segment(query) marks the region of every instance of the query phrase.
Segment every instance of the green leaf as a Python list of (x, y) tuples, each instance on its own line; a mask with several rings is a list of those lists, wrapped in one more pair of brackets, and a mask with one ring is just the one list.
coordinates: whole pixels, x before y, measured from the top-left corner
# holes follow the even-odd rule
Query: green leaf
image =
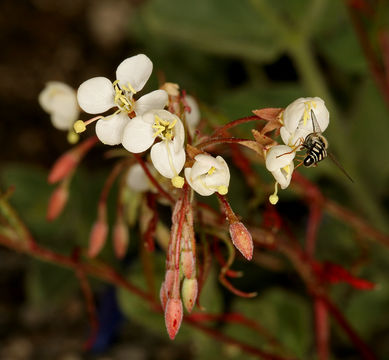
[(242, 57), (253, 60), (269, 61), (275, 59), (280, 51), (280, 43), (274, 34), (273, 30), (267, 22), (265, 14), (261, 16), (254, 10), (248, 1), (224, 0), (200, 0), (196, 1), (184, 0), (153, 0), (146, 3), (141, 14), (149, 32), (157, 38), (167, 38), (210, 53)]
[[(235, 299), (233, 306), (233, 310), (243, 314), (249, 318), (256, 321), (269, 333), (274, 337), (287, 349), (299, 358), (306, 358), (313, 341), (311, 328), (312, 324), (310, 304), (305, 299), (294, 294), (279, 288), (274, 288), (264, 292), (255, 299)], [(238, 325), (230, 325), (226, 328), (228, 333), (244, 341), (257, 346), (264, 346), (264, 341), (258, 333)], [(268, 344), (264, 349), (270, 350), (271, 348)]]

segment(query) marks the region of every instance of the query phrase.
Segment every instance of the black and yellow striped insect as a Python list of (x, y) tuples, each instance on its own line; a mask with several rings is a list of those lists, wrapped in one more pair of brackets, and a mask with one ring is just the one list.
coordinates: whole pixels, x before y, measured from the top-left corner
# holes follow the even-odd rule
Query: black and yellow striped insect
[(303, 161), (303, 165), (307, 167), (316, 166), (318, 162), (322, 161), (324, 159), (328, 156), (334, 163), (343, 173), (349, 180), (353, 182), (352, 178), (348, 174), (336, 159), (331, 153), (327, 151), (328, 146), (328, 142), (321, 132), (317, 119), (313, 110), (311, 110), (311, 116), (313, 128), (313, 132), (307, 135), (304, 140), (301, 146), (307, 150), (306, 155)]

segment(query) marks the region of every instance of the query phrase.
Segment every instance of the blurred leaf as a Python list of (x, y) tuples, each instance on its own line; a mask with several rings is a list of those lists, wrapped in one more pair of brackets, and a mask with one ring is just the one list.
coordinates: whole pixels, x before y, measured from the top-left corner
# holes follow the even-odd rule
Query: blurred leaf
[[(311, 328), (312, 324), (310, 304), (306, 302), (303, 298), (279, 288), (273, 288), (261, 294), (255, 299), (235, 299), (233, 306), (234, 312), (239, 312), (256, 321), (283, 345), (299, 358), (306, 358), (313, 341)], [(259, 346), (264, 344), (263, 339), (255, 332), (241, 326), (235, 325), (228, 325), (228, 333), (246, 342)], [(270, 346), (265, 348), (269, 350)]]
[(389, 114), (386, 106), (375, 85), (370, 81), (366, 81), (362, 87), (356, 100), (352, 112), (352, 117), (353, 121), (350, 125), (350, 133), (354, 146), (352, 150), (356, 152), (356, 157), (360, 166), (360, 173), (364, 175), (369, 185), (369, 189), (379, 197), (387, 188), (389, 173), (389, 166), (384, 158), (388, 151), (387, 140), (387, 135), (389, 132)]
[(248, 1), (224, 0), (199, 0), (195, 2), (188, 0), (150, 0), (144, 7), (142, 13), (143, 18), (151, 33), (156, 34), (160, 37), (166, 37), (174, 41), (184, 43), (189, 47), (194, 47), (211, 53), (242, 57), (254, 60), (269, 61), (277, 57), (280, 51), (280, 43), (274, 35), (273, 30), (266, 20), (266, 16), (262, 16), (255, 12)]
[(72, 271), (67, 269), (61, 268), (54, 264), (45, 263), (38, 260), (32, 260), (26, 278), (26, 291), (28, 300), (34, 305), (38, 305), (42, 307), (63, 302), (78, 289), (78, 281)]

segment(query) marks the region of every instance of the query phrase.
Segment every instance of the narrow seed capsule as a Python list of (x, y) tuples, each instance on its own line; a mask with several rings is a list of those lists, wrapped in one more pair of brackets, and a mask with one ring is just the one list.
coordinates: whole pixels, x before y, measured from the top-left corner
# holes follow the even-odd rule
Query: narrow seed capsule
[(242, 254), (247, 260), (251, 260), (253, 253), (253, 244), (252, 237), (250, 233), (244, 225), (240, 222), (236, 222), (231, 224), (229, 229), (231, 238), (234, 245)]

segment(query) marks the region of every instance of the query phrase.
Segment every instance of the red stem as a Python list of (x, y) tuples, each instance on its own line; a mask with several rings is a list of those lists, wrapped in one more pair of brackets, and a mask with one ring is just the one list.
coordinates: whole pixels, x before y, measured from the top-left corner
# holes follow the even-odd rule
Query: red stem
[(219, 136), (225, 132), (227, 130), (237, 126), (241, 124), (249, 122), (263, 120), (258, 117), (259, 116), (253, 115), (255, 116), (250, 116), (238, 119), (230, 122), (225, 125), (218, 128), (217, 128), (211, 136), (212, 137)]
[(316, 342), (318, 357), (319, 360), (327, 360), (329, 357), (329, 337), (330, 333), (329, 333), (328, 310), (326, 304), (321, 299), (316, 297), (314, 300), (315, 327)]
[(249, 139), (236, 138), (232, 137), (228, 138), (224, 137), (219, 137), (215, 138), (212, 138), (197, 145), (196, 144), (196, 148), (201, 149), (203, 149), (209, 146), (217, 144), (230, 143), (236, 143), (238, 144), (242, 142), (247, 142), (248, 140)]

